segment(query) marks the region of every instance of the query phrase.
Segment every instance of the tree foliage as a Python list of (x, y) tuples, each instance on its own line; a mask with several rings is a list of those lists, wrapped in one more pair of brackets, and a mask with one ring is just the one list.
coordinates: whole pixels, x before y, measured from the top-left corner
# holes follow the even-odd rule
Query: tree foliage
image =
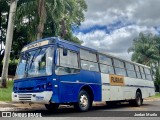
[[(67, 40), (75, 41), (79, 43), (81, 42), (79, 40), (74, 38), (72, 34), (72, 26), (79, 26), (80, 24), (84, 19), (84, 11), (88, 10), (87, 9), (87, 6), (84, 0), (43, 0), (45, 2), (44, 4), (44, 8), (42, 7), (41, 6), (39, 2), (42, 1), (42, 0), (27, 0), (19, 2), (19, 6), (17, 10), (17, 27), (19, 30), (22, 26), (26, 26), (26, 28), (28, 32), (28, 38), (33, 41), (37, 39), (36, 38), (39, 28), (38, 30), (37, 27), (41, 21), (42, 22), (45, 24), (43, 35), (43, 37), (54, 36), (61, 36), (62, 38), (66, 38), (67, 35)], [(41, 8), (45, 9), (43, 11), (39, 11), (43, 9)], [(41, 17), (39, 16), (43, 16), (42, 20)]]
[(155, 37), (157, 37), (152, 34), (146, 34), (140, 33), (138, 37), (133, 40), (132, 48), (131, 46), (128, 50), (128, 52), (133, 52), (132, 57), (131, 56), (132, 61), (133, 61), (143, 64), (148, 65), (150, 66), (153, 62), (157, 62), (159, 58), (157, 53), (156, 44)]
[[(152, 67), (156, 72), (153, 71), (156, 79), (156, 81), (159, 81), (160, 77), (159, 79), (160, 73), (160, 36), (154, 35), (150, 33), (148, 34), (140, 33), (139, 36), (134, 39), (133, 42), (132, 46), (128, 49), (128, 52), (133, 52), (131, 59), (136, 62), (147, 65)], [(160, 82), (156, 82), (157, 83), (160, 85)]]
[(8, 17), (9, 7), (7, 2), (9, 1), (7, 0), (1, 0), (0, 3), (0, 43), (3, 41), (5, 41), (6, 33), (7, 25), (8, 21)]
[[(45, 3), (44, 5), (46, 13), (43, 23), (44, 23), (44, 28), (42, 36), (45, 37), (55, 36), (59, 36), (64, 39), (81, 44), (83, 42), (73, 35), (72, 30), (73, 27), (77, 27), (84, 21), (85, 17), (84, 18), (84, 13), (87, 9), (87, 4), (86, 6), (85, 0), (43, 0)], [(42, 19), (40, 19), (40, 12), (41, 8), (40, 4), (39, 4), (41, 0), (19, 0), (18, 3), (16, 15), (16, 19), (14, 33), (13, 43), (11, 55), (11, 59), (13, 59), (18, 58), (20, 51), (24, 45), (25, 45), (37, 39), (38, 30), (38, 26)], [(8, 22), (9, 10), (9, 6), (8, 4), (10, 0), (1, 0), (0, 3), (0, 42), (3, 41), (5, 42), (6, 36), (6, 31)], [(1, 58), (0, 63), (2, 60)], [(3, 56), (0, 57), (3, 58)]]

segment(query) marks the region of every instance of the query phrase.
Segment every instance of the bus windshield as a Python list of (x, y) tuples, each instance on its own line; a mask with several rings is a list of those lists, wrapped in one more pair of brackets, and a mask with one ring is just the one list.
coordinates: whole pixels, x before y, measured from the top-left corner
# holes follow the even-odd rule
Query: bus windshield
[(24, 52), (21, 54), (21, 58), (16, 71), (16, 78), (18, 79), (25, 78), (36, 77), (43, 76), (47, 76), (52, 74), (52, 69), (54, 49), (53, 47), (47, 47), (43, 48), (40, 48), (33, 51), (25, 52)]

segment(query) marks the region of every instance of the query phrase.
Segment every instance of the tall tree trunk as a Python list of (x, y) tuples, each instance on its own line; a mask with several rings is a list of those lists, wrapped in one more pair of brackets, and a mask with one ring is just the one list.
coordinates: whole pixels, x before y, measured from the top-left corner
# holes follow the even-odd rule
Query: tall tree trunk
[(60, 25), (61, 23), (61, 38), (64, 38), (67, 32), (66, 27), (66, 22), (64, 17), (63, 21), (62, 19)]
[(3, 63), (2, 75), (0, 76), (2, 76), (1, 81), (1, 87), (6, 88), (7, 86), (6, 82), (8, 74), (8, 70), (10, 55), (11, 48), (12, 44), (13, 34), (14, 26), (14, 22), (16, 10), (17, 4), (17, 0), (11, 0), (10, 10), (9, 14), (9, 18), (7, 32), (6, 40), (5, 51), (4, 59), (2, 60), (4, 60)]
[[(2, 24), (1, 26), (2, 22), (2, 13), (0, 9), (0, 55), (1, 57), (2, 46)], [(0, 64), (1, 62), (1, 58), (0, 59)]]
[(2, 12), (0, 10), (0, 42), (2, 42)]
[[(158, 71), (160, 77), (160, 59), (159, 57), (158, 63)], [(160, 57), (160, 43), (159, 45), (159, 55)]]
[(160, 92), (160, 59), (158, 62), (158, 80), (159, 82), (158, 81), (159, 85), (159, 94)]
[(41, 39), (43, 36), (44, 29), (44, 25), (46, 21), (46, 11), (45, 4), (45, 0), (39, 0), (38, 3), (38, 9), (39, 19), (39, 23), (37, 29), (37, 39)]

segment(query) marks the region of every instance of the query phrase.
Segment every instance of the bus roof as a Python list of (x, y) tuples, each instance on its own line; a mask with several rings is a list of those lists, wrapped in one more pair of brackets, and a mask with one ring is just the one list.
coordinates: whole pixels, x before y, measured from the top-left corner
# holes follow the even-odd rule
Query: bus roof
[(132, 63), (137, 65), (142, 66), (148, 68), (149, 68), (151, 67), (138, 63), (128, 60), (124, 59), (120, 57), (118, 57), (114, 55), (112, 55), (108, 53), (106, 53), (102, 51), (98, 51), (98, 53), (109, 56), (109, 57), (114, 58), (125, 61), (126, 62)]
[(50, 41), (54, 39), (55, 41), (56, 39), (56, 43), (63, 44), (64, 43), (72, 45), (82, 49), (88, 50), (92, 52), (94, 52), (108, 56), (112, 58), (114, 58), (125, 61), (126, 62), (133, 63), (134, 64), (148, 68), (150, 68), (150, 67), (145, 65), (134, 62), (127, 60), (124, 59), (110, 54), (103, 51), (96, 50), (85, 46), (80, 45), (76, 43), (71, 42), (60, 38), (58, 37), (47, 37), (49, 38), (45, 38), (43, 39), (37, 40), (23, 47), (22, 51), (23, 53), (23, 49), (29, 46), (37, 43), (42, 42), (46, 40)]
[(145, 65), (134, 62), (127, 60), (124, 59), (110, 54), (102, 51), (97, 50), (84, 46), (78, 44), (65, 40), (59, 39), (60, 42), (64, 42), (69, 44), (74, 45), (82, 49), (91, 50), (89, 51), (95, 52), (101, 54), (106, 55), (112, 58), (114, 58), (125, 61), (126, 62), (127, 62), (141, 66), (148, 68), (150, 68), (150, 67)]

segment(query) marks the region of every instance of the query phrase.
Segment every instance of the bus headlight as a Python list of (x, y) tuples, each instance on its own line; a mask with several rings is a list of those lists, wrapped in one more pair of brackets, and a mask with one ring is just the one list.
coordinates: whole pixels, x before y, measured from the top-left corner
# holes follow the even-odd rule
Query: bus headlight
[(41, 86), (43, 87), (41, 88), (46, 89), (46, 84), (45, 84)]

